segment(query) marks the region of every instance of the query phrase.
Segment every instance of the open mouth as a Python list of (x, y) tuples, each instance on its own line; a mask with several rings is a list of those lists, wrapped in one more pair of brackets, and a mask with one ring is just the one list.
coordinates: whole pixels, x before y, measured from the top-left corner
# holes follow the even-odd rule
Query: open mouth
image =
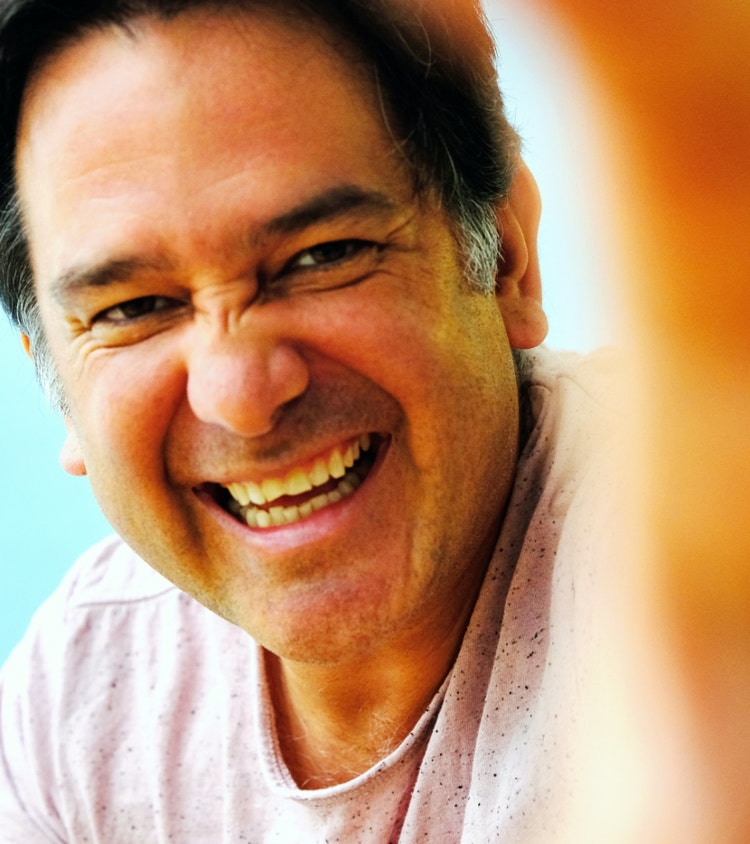
[(358, 489), (373, 467), (381, 440), (377, 435), (364, 434), (342, 447), (336, 447), (325, 457), (319, 458), (311, 467), (294, 469), (282, 478), (267, 478), (261, 482), (234, 483), (218, 488), (217, 502), (240, 521), (252, 528), (263, 529), (293, 524), (304, 520), (316, 513), (349, 497)]

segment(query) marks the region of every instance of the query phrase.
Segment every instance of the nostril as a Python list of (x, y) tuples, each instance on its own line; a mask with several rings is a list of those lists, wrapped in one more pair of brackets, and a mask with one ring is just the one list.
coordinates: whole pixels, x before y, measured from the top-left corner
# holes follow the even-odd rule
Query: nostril
[(304, 394), (301, 394), (290, 399), (276, 409), (274, 413), (274, 426), (279, 422), (281, 417), (291, 413), (300, 405), (304, 398)]

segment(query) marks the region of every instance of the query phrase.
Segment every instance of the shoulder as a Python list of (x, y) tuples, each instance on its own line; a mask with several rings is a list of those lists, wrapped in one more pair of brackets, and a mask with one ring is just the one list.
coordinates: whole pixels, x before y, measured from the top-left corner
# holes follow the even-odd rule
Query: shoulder
[(77, 560), (66, 575), (52, 600), (62, 601), (70, 608), (97, 605), (146, 601), (176, 589), (173, 585), (153, 569), (137, 555), (117, 536), (111, 536), (94, 545)]
[(527, 354), (524, 370), (521, 374), (520, 390), (525, 410), (527, 429), (530, 433), (528, 443), (533, 446), (543, 443), (546, 449), (554, 446), (567, 451), (592, 453), (596, 446), (612, 442), (612, 438), (621, 438), (628, 430), (626, 422), (633, 409), (630, 386), (632, 382), (624, 355), (614, 349), (602, 349), (592, 353), (559, 352), (541, 348)]
[(178, 590), (145, 563), (118, 537), (112, 536), (94, 545), (75, 562), (58, 587), (36, 612), (23, 638), (12, 653), (2, 670), (2, 681), (6, 692), (15, 687), (19, 692), (33, 690), (39, 693), (40, 687), (62, 682), (69, 682), (76, 666), (91, 660), (98, 661), (102, 648), (106, 647), (109, 653), (118, 646), (127, 647), (124, 634), (126, 625), (131, 627), (149, 604), (175, 603), (172, 597)]
[(210, 613), (156, 572), (118, 537), (113, 536), (94, 545), (75, 562), (53, 594), (37, 610), (22, 640), (11, 654), (2, 671), (2, 682), (7, 694), (11, 688), (28, 697), (58, 694), (64, 689), (105, 676), (112, 665), (137, 659), (142, 662), (166, 632), (172, 629), (201, 629)]
[[(148, 810), (162, 797), (163, 781), (153, 779), (153, 771), (166, 764), (171, 777), (180, 779), (183, 756), (213, 740), (217, 718), (233, 723), (225, 714), (240, 692), (250, 695), (255, 685), (246, 681), (256, 648), (246, 633), (220, 618), (161, 577), (116, 537), (95, 545), (76, 562), (54, 594), (37, 612), (26, 634), (0, 673), (0, 828), (12, 824), (54, 829), (54, 840), (89, 840), (93, 825), (121, 817), (105, 810), (107, 806), (121, 805), (123, 811)], [(212, 769), (205, 782), (216, 776), (213, 754), (195, 761), (192, 757), (183, 770)], [(110, 831), (99, 831), (95, 840), (114, 840)], [(216, 694), (229, 685), (238, 693)], [(243, 703), (237, 700), (238, 711), (244, 715)]]
[(604, 410), (618, 411), (625, 397), (625, 386), (628, 379), (626, 363), (623, 354), (613, 348), (603, 348), (587, 354), (568, 351), (554, 351), (543, 347), (528, 352), (524, 383), (528, 388), (554, 395), (562, 395), (571, 398), (576, 394), (582, 399), (598, 405)]
[(632, 462), (632, 418), (638, 407), (631, 399), (632, 378), (626, 358), (618, 350), (606, 349), (585, 355), (568, 352), (556, 352), (543, 348), (530, 353), (521, 391), (527, 410), (527, 433), (518, 466), (516, 492), (526, 500), (531, 497), (547, 521), (557, 525), (575, 526), (578, 535), (591, 530), (593, 525), (605, 525), (611, 521), (612, 511), (628, 491), (628, 462)]
[[(215, 653), (231, 652), (238, 642), (244, 655), (246, 634), (219, 617), (155, 572), (116, 536), (94, 546), (75, 563), (55, 593), (38, 609), (25, 635), (0, 672), (0, 713), (15, 710), (18, 720), (18, 738), (25, 734), (27, 742), (44, 744), (47, 738), (38, 731), (39, 724), (55, 724), (68, 730), (76, 728), (82, 712), (105, 713), (117, 707), (123, 720), (130, 718), (137, 698), (154, 700), (155, 689), (162, 688), (167, 696), (198, 671), (198, 665), (213, 666)], [(107, 700), (107, 707), (103, 710), (99, 702)], [(3, 741), (9, 733), (3, 725)], [(85, 729), (93, 730), (91, 720)]]

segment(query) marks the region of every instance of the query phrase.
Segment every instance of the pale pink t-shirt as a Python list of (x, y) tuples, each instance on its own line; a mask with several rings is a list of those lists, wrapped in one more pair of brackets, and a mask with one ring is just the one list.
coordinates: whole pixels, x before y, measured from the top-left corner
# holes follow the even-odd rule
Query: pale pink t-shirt
[(609, 353), (582, 357), (537, 351), (528, 394), (535, 423), (521, 458), (504, 525), (457, 661), (432, 703), (403, 745), (369, 772), (341, 786), (319, 790), (297, 789), (278, 753), (258, 646), (241, 630), (220, 619), (157, 575), (117, 538), (108, 539), (84, 555), (35, 618), (28, 633), (3, 670), (0, 691), (0, 843), (7, 844), (54, 842), (112, 844), (270, 842), (371, 844), (412, 843), (552, 842), (569, 798), (575, 789), (576, 747), (584, 729), (581, 700), (592, 639), (590, 604), (598, 569), (607, 565), (620, 482), (609, 458), (616, 449), (618, 409), (609, 406), (614, 371)]

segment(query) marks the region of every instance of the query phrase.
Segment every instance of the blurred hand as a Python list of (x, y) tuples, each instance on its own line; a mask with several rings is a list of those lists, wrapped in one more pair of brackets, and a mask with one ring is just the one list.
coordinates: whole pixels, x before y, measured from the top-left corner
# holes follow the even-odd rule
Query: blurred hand
[[(750, 4), (745, 0), (675, 0), (663, 4), (638, 0), (536, 0), (541, 11), (560, 20), (564, 38), (582, 49), (595, 87), (605, 89), (612, 158), (621, 189), (611, 203), (632, 307), (632, 347), (640, 373), (645, 461), (637, 484), (638, 514), (646, 525), (650, 550), (638, 559), (642, 602), (652, 609), (647, 636), (632, 636), (630, 657), (647, 663), (649, 637), (656, 651), (663, 644), (678, 686), (663, 689), (664, 706), (680, 721), (681, 706), (687, 709), (684, 737), (697, 767), (683, 775), (693, 788), (684, 787), (675, 809), (665, 809), (664, 827), (668, 830), (670, 810), (693, 830), (695, 844), (746, 844), (750, 839), (750, 492), (750, 174)], [(686, 841), (655, 828), (637, 841)]]

